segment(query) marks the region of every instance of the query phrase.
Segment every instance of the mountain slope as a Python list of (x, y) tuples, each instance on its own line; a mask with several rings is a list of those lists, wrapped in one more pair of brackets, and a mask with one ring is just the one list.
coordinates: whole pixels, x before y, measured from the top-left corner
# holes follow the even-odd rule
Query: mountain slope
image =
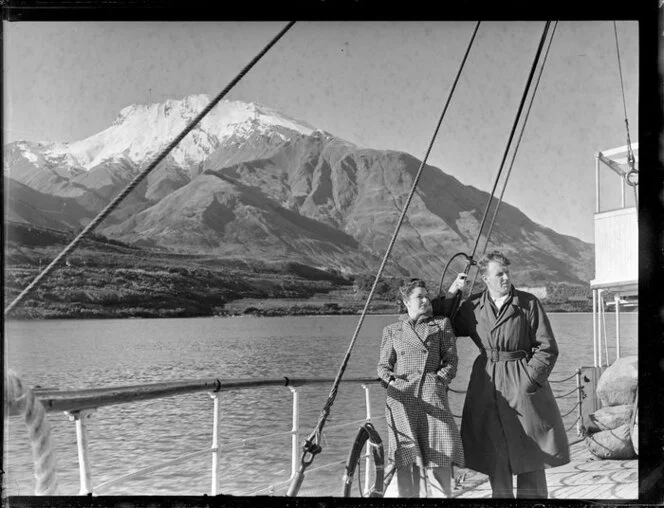
[[(175, 252), (232, 256), (264, 260), (287, 260), (355, 273), (375, 271), (393, 233), (420, 162), (406, 153), (362, 148), (261, 106), (236, 102), (223, 102), (129, 196), (119, 209), (100, 226), (99, 233), (125, 242), (168, 249)], [(157, 105), (125, 107), (112, 127), (88, 139), (67, 145), (20, 142), (9, 145), (4, 172), (32, 189), (71, 200), (91, 214), (97, 213), (142, 169), (209, 100), (201, 95)], [(454, 179), (435, 167), (426, 166), (394, 246), (389, 270), (436, 279), (452, 254), (472, 251), (489, 194)], [(514, 261), (513, 271), (522, 285), (561, 281), (585, 283), (592, 277), (593, 246), (538, 225), (513, 206), (502, 203), (489, 248), (502, 248)]]
[(73, 231), (81, 229), (92, 217), (89, 211), (71, 199), (47, 195), (34, 190), (10, 178), (4, 177), (4, 184), (5, 198), (6, 204), (5, 221), (28, 224), (53, 229), (65, 231), (69, 230)]

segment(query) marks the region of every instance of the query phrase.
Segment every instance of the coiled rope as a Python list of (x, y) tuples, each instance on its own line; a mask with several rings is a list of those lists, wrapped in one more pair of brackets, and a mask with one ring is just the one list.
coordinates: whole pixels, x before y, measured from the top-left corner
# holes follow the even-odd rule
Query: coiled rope
[(292, 21), (287, 24), (239, 73), (183, 130), (157, 157), (126, 186), (73, 240), (10, 304), (5, 310), (5, 316), (36, 288), (46, 276), (50, 274), (59, 263), (77, 247), (79, 243), (107, 217), (117, 206), (182, 140), (210, 111), (247, 73), (296, 22)]
[(51, 443), (50, 434), (50, 428), (44, 407), (29, 388), (25, 387), (14, 371), (8, 369), (5, 374), (5, 387), (4, 391), (5, 403), (5, 408), (7, 412), (23, 416), (27, 427), (31, 444), (36, 482), (35, 495), (41, 496), (46, 495), (54, 495), (58, 494), (57, 465), (57, 459)]
[(319, 419), (315, 428), (305, 442), (302, 455), (300, 468), (293, 478), (286, 495), (291, 497), (297, 494), (304, 478), (304, 473), (315, 457), (322, 449), (320, 445), (321, 433), (337, 395), (338, 387), (347, 365), (356, 340), (383, 271), (393, 247), (411, 201), (431, 150), (447, 110), (479, 28), (481, 22), (477, 22), (442, 112), (439, 119), (425, 155), (420, 165), (390, 241), (377, 273), (342, 363), (335, 379), (329, 395), (320, 414)]

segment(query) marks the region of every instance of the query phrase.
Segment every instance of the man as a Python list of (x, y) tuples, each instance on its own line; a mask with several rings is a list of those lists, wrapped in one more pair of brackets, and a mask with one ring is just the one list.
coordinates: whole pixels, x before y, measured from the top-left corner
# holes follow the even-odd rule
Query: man
[[(457, 336), (469, 336), (481, 351), (472, 368), (462, 416), (461, 434), (467, 468), (488, 474), (494, 498), (514, 498), (513, 475), (517, 476), (517, 498), (544, 498), (548, 496), (545, 469), (569, 463), (569, 445), (559, 409), (547, 380), (558, 356), (558, 348), (547, 316), (539, 300), (531, 294), (515, 289), (510, 280), (509, 261), (502, 253), (495, 251), (486, 255), (478, 264), (481, 277), (487, 287), (483, 292), (470, 296), (461, 306), (453, 324)], [(452, 285), (444, 302), (439, 298), (434, 303), (434, 312), (440, 314), (466, 282), (462, 273)]]

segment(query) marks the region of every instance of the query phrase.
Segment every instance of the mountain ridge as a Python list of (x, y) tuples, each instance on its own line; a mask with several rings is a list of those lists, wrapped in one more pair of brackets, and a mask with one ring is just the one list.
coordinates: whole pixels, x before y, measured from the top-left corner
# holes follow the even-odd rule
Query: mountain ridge
[[(258, 259), (286, 259), (345, 272), (370, 272), (376, 268), (388, 244), (421, 161), (404, 152), (363, 148), (263, 106), (244, 106), (235, 101), (206, 121), (190, 153), (170, 154), (97, 230), (109, 238), (136, 245), (159, 247), (181, 253), (254, 256)], [(426, 165), (394, 247), (390, 268), (398, 272), (432, 277), (454, 253), (471, 251), (489, 194), (459, 181), (438, 168)], [(48, 166), (48, 155), (27, 152), (34, 144), (19, 142), (10, 143), (4, 171), (7, 177), (52, 198), (73, 199), (82, 209), (81, 225), (104, 206), (147, 163), (165, 141), (144, 136), (139, 141), (150, 148), (126, 152), (131, 130), (121, 135), (113, 153), (109, 146), (87, 152), (78, 141), (73, 153), (59, 152), (58, 164)], [(549, 280), (585, 284), (592, 276), (593, 246), (535, 223), (514, 206), (502, 202), (491, 244), (513, 258), (514, 270), (526, 285)], [(202, 98), (194, 97), (150, 107), (129, 106), (121, 111), (111, 129), (141, 124), (149, 115), (170, 114), (181, 121)], [(216, 144), (203, 134), (219, 133)], [(97, 149), (97, 135), (86, 138)], [(74, 156), (85, 152), (87, 159)], [(75, 165), (87, 160), (87, 166)]]

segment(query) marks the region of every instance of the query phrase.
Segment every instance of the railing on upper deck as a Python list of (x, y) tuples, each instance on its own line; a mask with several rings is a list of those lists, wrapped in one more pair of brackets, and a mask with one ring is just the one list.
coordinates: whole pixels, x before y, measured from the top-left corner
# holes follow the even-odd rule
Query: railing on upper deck
[[(291, 435), (291, 476), (287, 479), (264, 487), (247, 494), (274, 493), (277, 488), (287, 485), (298, 469), (301, 446), (299, 442), (300, 432), (299, 386), (329, 384), (333, 382), (333, 378), (284, 378), (271, 379), (223, 379), (213, 378), (198, 380), (144, 384), (140, 385), (69, 391), (34, 390), (34, 394), (48, 412), (64, 411), (76, 425), (80, 486), (79, 495), (98, 493), (122, 482), (206, 455), (211, 453), (211, 485), (210, 492), (213, 496), (219, 494), (219, 461), (222, 448), (219, 444), (221, 414), (220, 409), (220, 394), (229, 391), (252, 389), (274, 386), (288, 387), (292, 395), (292, 425), (290, 430), (231, 441), (223, 446), (223, 450), (227, 451), (256, 440), (286, 435)], [(213, 400), (213, 431), (211, 447), (191, 452), (171, 460), (139, 469), (93, 486), (88, 450), (87, 422), (95, 408), (202, 392), (208, 392)], [(563, 415), (564, 419), (576, 410), (578, 415), (567, 429), (568, 433), (576, 425), (578, 434), (582, 435), (582, 403), (584, 391), (581, 381), (581, 368), (567, 378), (549, 381), (553, 383), (564, 383), (576, 378), (576, 387), (564, 393), (555, 394), (557, 399), (577, 395), (577, 403)], [(365, 415), (363, 419), (326, 427), (328, 431), (384, 418), (384, 416), (373, 417), (371, 409), (370, 385), (379, 383), (380, 379), (365, 377), (349, 377), (341, 381), (345, 383), (361, 384), (365, 392)], [(344, 464), (346, 461), (336, 461), (310, 469), (311, 472)], [(366, 490), (370, 489), (369, 464), (371, 457), (366, 455), (366, 477), (364, 481)], [(462, 396), (466, 391), (450, 388), (449, 393)], [(459, 420), (461, 415), (453, 415)]]

